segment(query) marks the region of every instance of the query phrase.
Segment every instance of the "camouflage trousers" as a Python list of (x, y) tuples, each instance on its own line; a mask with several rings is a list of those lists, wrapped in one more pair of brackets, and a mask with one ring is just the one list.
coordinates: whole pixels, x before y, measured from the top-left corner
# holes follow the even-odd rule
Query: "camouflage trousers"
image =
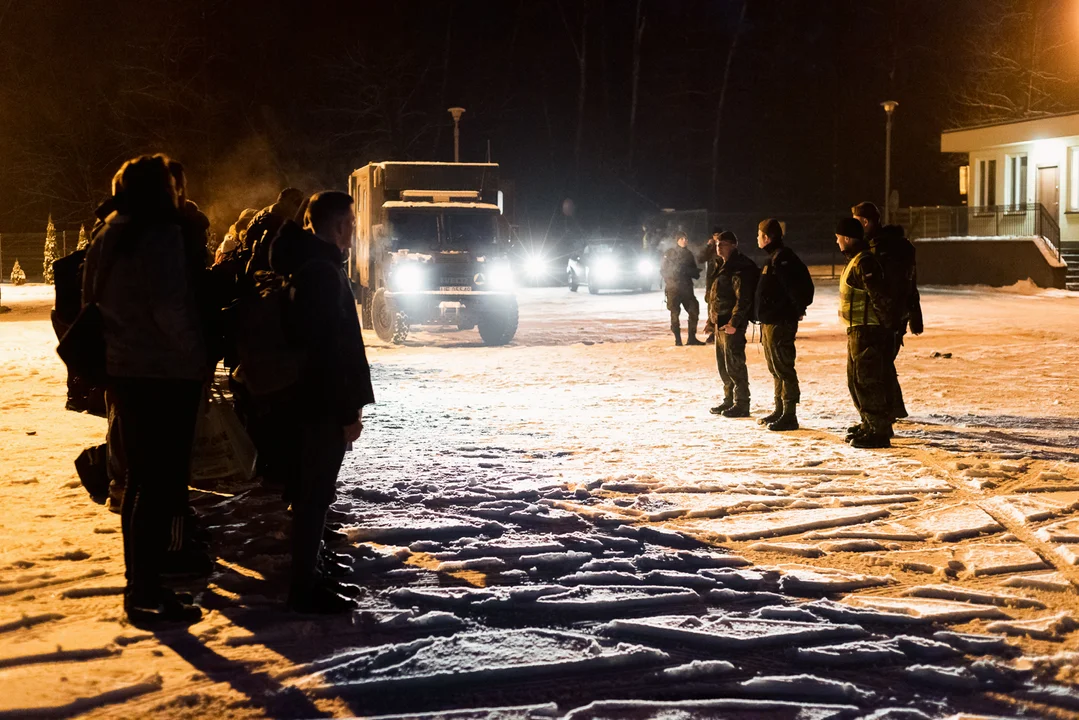
[(795, 341), (798, 325), (798, 321), (779, 324), (761, 324), (762, 342), (766, 363), (774, 381), (774, 393), (777, 404), (794, 405), (800, 401), (799, 381), (795, 367), (796, 353)]
[(724, 400), (731, 400), (739, 407), (748, 407), (750, 403), (750, 392), (745, 352), (746, 346), (746, 330), (742, 329), (730, 335), (717, 329), (715, 340), (715, 346), (717, 365), (724, 389)]
[(895, 375), (893, 359), (893, 352), (895, 333), (890, 329), (878, 326), (857, 326), (848, 329), (848, 348), (847, 371), (848, 387), (856, 408), (859, 412), (863, 426), (874, 435), (888, 434), (892, 424), (892, 385)]

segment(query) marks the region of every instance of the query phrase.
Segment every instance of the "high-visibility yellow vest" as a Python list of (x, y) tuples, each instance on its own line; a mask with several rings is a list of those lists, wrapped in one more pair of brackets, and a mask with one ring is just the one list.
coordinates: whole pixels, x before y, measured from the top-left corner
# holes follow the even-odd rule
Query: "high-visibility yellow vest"
[(841, 275), (839, 289), (840, 301), (839, 314), (848, 326), (878, 326), (882, 324), (873, 307), (866, 290), (853, 287), (848, 283), (849, 274), (863, 256), (871, 251), (866, 250), (861, 252), (849, 262)]

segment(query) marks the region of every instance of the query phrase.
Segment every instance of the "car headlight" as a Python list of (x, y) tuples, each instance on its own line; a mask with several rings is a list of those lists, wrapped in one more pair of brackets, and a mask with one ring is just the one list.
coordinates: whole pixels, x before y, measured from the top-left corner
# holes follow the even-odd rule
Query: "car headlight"
[(508, 262), (498, 262), (490, 265), (487, 272), (487, 278), (490, 287), (497, 290), (509, 290), (514, 288), (515, 282), (513, 272)]
[(647, 275), (652, 274), (655, 270), (655, 264), (649, 259), (643, 258), (638, 261), (637, 268), (638, 274), (643, 275)]
[(596, 263), (593, 271), (597, 280), (603, 281), (610, 280), (616, 277), (618, 273), (618, 262), (612, 258), (600, 258)]
[(546, 258), (538, 254), (531, 254), (526, 259), (526, 272), (533, 279), (541, 277), (547, 274), (548, 270), (548, 262)]
[(399, 265), (395, 270), (393, 276), (393, 284), (398, 292), (415, 292), (423, 289), (425, 280), (423, 270), (418, 263), (410, 262)]

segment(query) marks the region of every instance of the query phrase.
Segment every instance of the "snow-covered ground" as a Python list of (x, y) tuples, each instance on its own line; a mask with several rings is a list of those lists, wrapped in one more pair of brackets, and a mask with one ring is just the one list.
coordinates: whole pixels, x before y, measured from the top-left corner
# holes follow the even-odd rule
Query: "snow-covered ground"
[[(1006, 716), (1075, 716), (1079, 566), (1079, 295), (1030, 288), (925, 290), (926, 335), (909, 339), (898, 363), (911, 416), (890, 451), (855, 450), (841, 442), (853, 414), (845, 383), (845, 335), (835, 316), (836, 288), (824, 281), (799, 335), (800, 432), (772, 434), (750, 420), (726, 420), (707, 413), (720, 393), (712, 348), (673, 347), (661, 293), (573, 294), (561, 288), (521, 292), (521, 327), (511, 347), (483, 348), (476, 332), (415, 331), (403, 348), (368, 338), (378, 400), (342, 474), (337, 513), (352, 537), (364, 611), (352, 618), (302, 618), (282, 612), (288, 518), (273, 495), (246, 487), (220, 487), (194, 498), (213, 530), (221, 560), (210, 584), (194, 587), (208, 615), (191, 629), (151, 635), (125, 625), (118, 594), (123, 582), (118, 518), (86, 499), (70, 464), (82, 447), (100, 442), (103, 421), (63, 411), (64, 383), (48, 318), (51, 287), (4, 287), (0, 328), (0, 689), (0, 718), (85, 712), (102, 717), (379, 715), (473, 709), (447, 718), (864, 717), (883, 707), (921, 711), (891, 717), (940, 717), (963, 711)], [(755, 416), (771, 409), (771, 385), (758, 343), (748, 350)]]

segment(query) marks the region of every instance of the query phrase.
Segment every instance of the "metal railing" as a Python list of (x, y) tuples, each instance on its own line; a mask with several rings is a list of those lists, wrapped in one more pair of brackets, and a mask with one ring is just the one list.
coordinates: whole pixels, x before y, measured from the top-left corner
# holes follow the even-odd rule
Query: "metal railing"
[(904, 227), (910, 239), (949, 237), (1022, 237), (1041, 236), (1046, 242), (1060, 261), (1060, 229), (1056, 219), (1041, 203), (1030, 203), (1022, 205), (911, 207), (898, 209), (893, 220)]

